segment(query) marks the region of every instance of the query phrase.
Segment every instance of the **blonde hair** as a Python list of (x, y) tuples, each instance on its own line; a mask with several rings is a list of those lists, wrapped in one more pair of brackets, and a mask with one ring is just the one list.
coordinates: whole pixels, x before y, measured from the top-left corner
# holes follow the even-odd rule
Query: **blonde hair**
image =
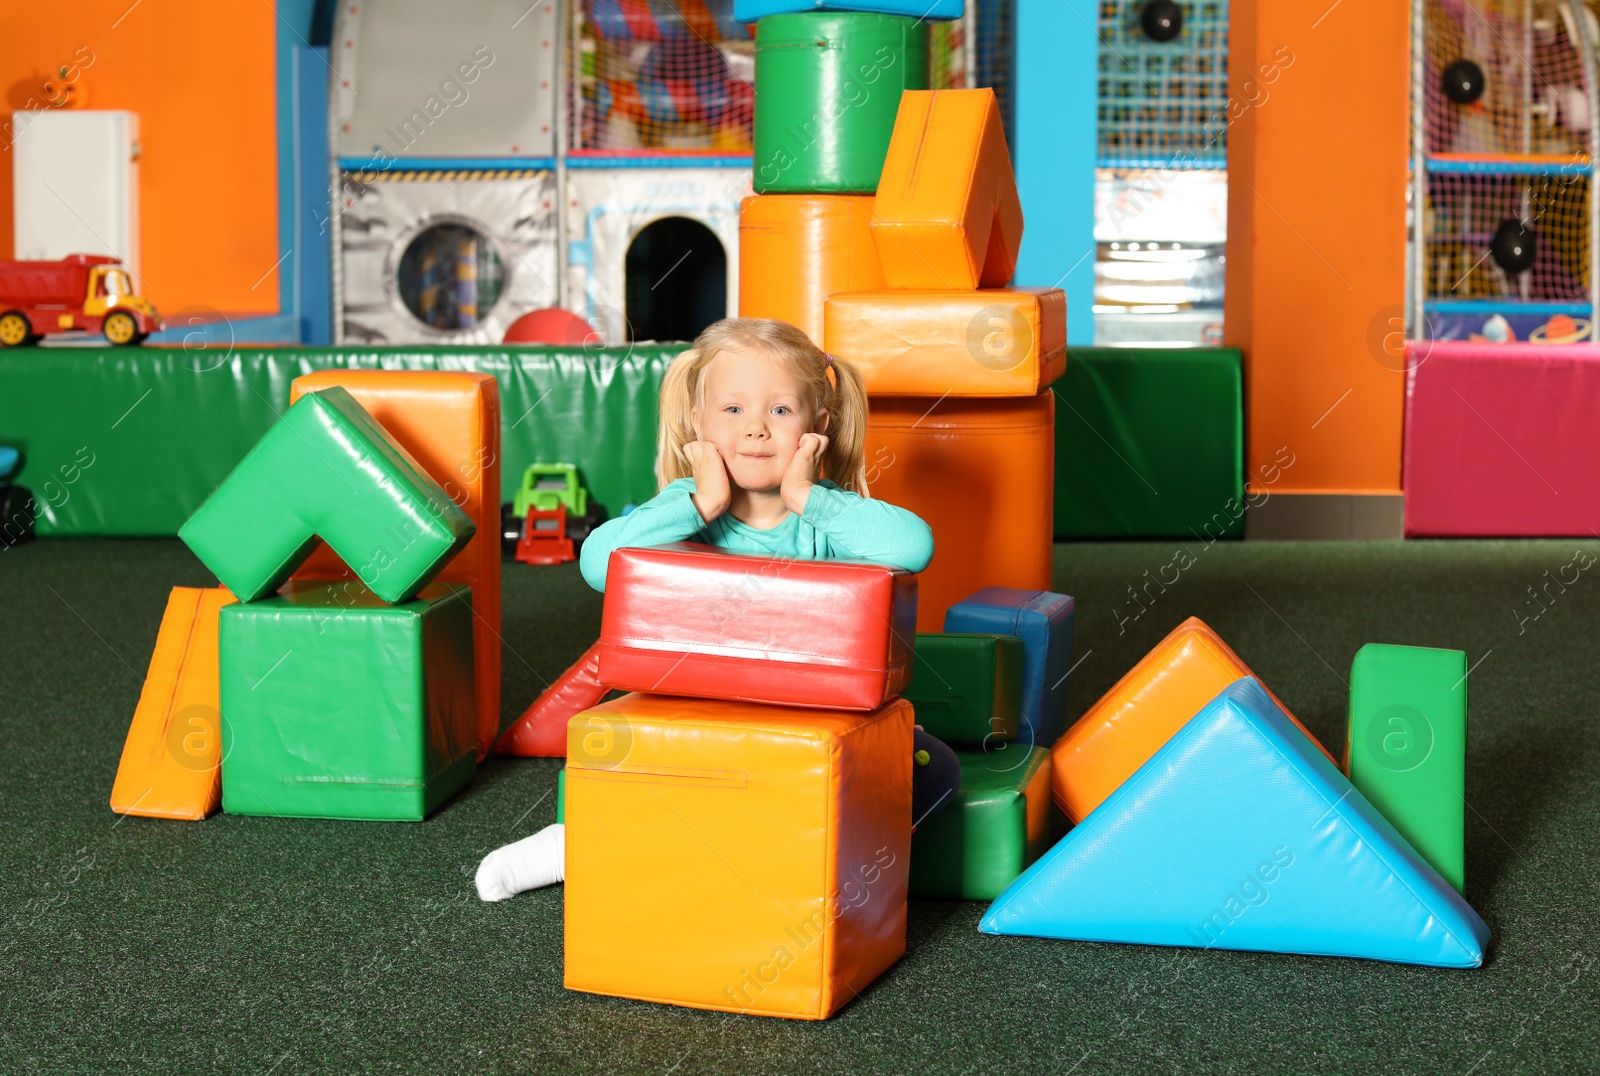
[(814, 412), (826, 408), (827, 422), (823, 433), (830, 439), (822, 459), (822, 475), (844, 489), (868, 497), (863, 455), (868, 413), (867, 395), (861, 373), (846, 361), (828, 356), (795, 326), (773, 319), (731, 318), (716, 322), (703, 331), (690, 349), (677, 356), (667, 369), (660, 392), (657, 476), (661, 488), (678, 479), (692, 476), (693, 468), (684, 452), (685, 445), (697, 439), (691, 416), (703, 397), (704, 370), (721, 351), (739, 348), (759, 349), (784, 366), (803, 383)]

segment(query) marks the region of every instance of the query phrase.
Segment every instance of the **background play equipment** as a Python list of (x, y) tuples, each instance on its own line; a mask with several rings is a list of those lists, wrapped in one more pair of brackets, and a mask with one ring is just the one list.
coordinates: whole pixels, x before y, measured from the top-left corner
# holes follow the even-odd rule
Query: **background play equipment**
[(945, 632), (988, 632), (1019, 637), (1024, 647), (1020, 689), (1021, 739), (1024, 745), (1051, 747), (1064, 729), (1075, 622), (1075, 602), (1071, 596), (1056, 593), (987, 586), (950, 607), (944, 617)]
[(546, 344), (587, 346), (602, 344), (601, 339), (589, 323), (568, 311), (558, 308), (546, 308), (527, 313), (519, 317), (507, 328), (503, 342), (509, 344)]
[(918, 824), (912, 838), (909, 896), (913, 899), (993, 900), (1049, 847), (1049, 752), (1044, 748), (1012, 743), (994, 745), (986, 751), (956, 751), (961, 768), (961, 788), (947, 808)]
[(568, 733), (564, 985), (570, 989), (693, 1007), (822, 1020), (853, 998), (904, 953), (908, 857), (910, 853), (912, 710), (902, 699), (867, 713), (793, 709), (632, 694), (573, 718)]
[(801, 328), (819, 346), (824, 346), (824, 305), (836, 293), (874, 291), (886, 286), (870, 226), (874, 200), (871, 196), (815, 194), (752, 195), (741, 203), (739, 222), (740, 265), (739, 308), (741, 316), (780, 319)]
[(0, 261), (0, 346), (13, 347), (33, 343), (45, 335), (74, 330), (103, 334), (111, 345), (137, 344), (163, 324), (154, 307), (134, 293), (134, 288), (118, 257), (106, 255), (72, 254), (55, 261)]
[(917, 610), (918, 577), (904, 570), (853, 561), (800, 561), (733, 554), (693, 543), (674, 543), (655, 548), (620, 548), (611, 554), (600, 640), (602, 679), (615, 688), (788, 706), (874, 710), (901, 693), (910, 677), (912, 626)]
[(1480, 967), (1490, 937), (1487, 925), (1353, 786), (1255, 680), (1245, 678), (1210, 700), (1165, 746), (997, 899), (979, 925), (983, 932), (1103, 941), (1355, 957), (1455, 968)]
[(14, 177), (15, 254), (21, 260), (54, 260), (79, 252), (103, 255), (124, 263), (137, 279), (140, 268), (139, 185), (140, 134), (138, 117), (134, 112), (49, 109), (24, 113), (7, 132)]
[(915, 637), (913, 671), (903, 695), (914, 706), (917, 722), (931, 735), (950, 744), (984, 745), (1017, 739), (1021, 727), (1020, 715), (1024, 643), (1016, 636), (987, 634), (919, 633)]
[(565, 517), (565, 536), (578, 544), (605, 518), (602, 506), (592, 501), (576, 467), (567, 463), (534, 463), (525, 468), (511, 501), (502, 506), (502, 541), (509, 549), (528, 534), (527, 519), (529, 511), (551, 512), (562, 509)]

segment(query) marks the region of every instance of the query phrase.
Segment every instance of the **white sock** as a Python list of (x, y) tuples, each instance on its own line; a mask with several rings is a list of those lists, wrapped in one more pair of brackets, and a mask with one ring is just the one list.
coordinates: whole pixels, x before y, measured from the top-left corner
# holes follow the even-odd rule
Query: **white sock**
[(557, 822), (533, 835), (495, 850), (485, 857), (476, 872), (475, 883), (480, 899), (487, 902), (502, 901), (522, 892), (564, 881), (565, 826)]

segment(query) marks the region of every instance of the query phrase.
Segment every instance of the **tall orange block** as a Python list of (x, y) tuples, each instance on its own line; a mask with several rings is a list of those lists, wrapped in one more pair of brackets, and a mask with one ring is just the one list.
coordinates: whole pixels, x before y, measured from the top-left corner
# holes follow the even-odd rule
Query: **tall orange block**
[[(1213, 630), (1194, 616), (1180, 624), (1099, 700), (1052, 747), (1052, 793), (1054, 801), (1074, 823), (1080, 822), (1165, 744), (1210, 701), (1236, 680), (1255, 675)], [(1305, 733), (1298, 720), (1273, 696), (1282, 710)], [(1306, 736), (1333, 761), (1331, 756), (1307, 731)]]
[(930, 567), (919, 576), (917, 631), (940, 632), (947, 608), (984, 587), (997, 586), (1033, 590), (1051, 590), (1055, 397), (1047, 390), (1034, 396), (996, 399), (873, 397), (871, 403), (865, 455), (870, 494), (912, 511), (929, 523), (934, 533), (935, 551)]
[(800, 328), (819, 346), (824, 346), (824, 303), (834, 293), (872, 290), (886, 286), (870, 226), (874, 198), (869, 195), (778, 194), (749, 196), (741, 202), (739, 268), (739, 316), (783, 320)]
[[(331, 369), (302, 375), (291, 384), (291, 404), (304, 394), (337, 385), (346, 389), (474, 521), (477, 531), (437, 576), (437, 581), (468, 584), (473, 596), (477, 758), (483, 759), (499, 734), (501, 674), (500, 409), (497, 383), (492, 375), (450, 371), (402, 371)], [(321, 542), (294, 578), (318, 580), (356, 579), (350, 568)]]
[(1003, 287), (1014, 273), (1023, 227), (1023, 217), (996, 96), (991, 89), (965, 90), (905, 91), (902, 95), (884, 169), (877, 190), (871, 229), (889, 287), (958, 290)]
[(805, 1019), (824, 1019), (853, 998), (904, 953), (911, 819), (912, 707), (901, 698), (867, 714), (632, 694), (578, 714), (568, 725), (566, 802), (565, 983), (568, 989), (693, 1007)]

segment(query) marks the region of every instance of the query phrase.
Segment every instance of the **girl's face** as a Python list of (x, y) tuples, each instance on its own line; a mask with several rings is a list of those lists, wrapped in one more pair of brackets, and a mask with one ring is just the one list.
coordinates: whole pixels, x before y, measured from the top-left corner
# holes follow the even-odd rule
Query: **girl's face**
[(803, 383), (762, 350), (744, 347), (722, 350), (702, 372), (702, 404), (691, 417), (700, 439), (714, 444), (726, 465), (733, 484), (750, 491), (778, 490), (803, 434), (825, 427), (826, 411), (812, 411)]

